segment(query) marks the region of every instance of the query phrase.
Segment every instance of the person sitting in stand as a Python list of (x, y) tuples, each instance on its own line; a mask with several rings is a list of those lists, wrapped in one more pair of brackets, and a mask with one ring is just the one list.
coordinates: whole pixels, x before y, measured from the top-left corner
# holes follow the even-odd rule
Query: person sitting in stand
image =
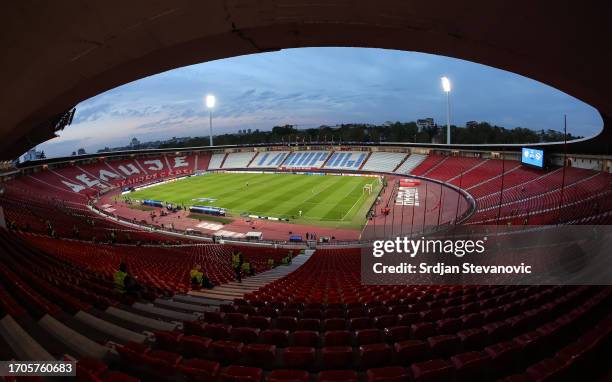
[(214, 286), (207, 277), (201, 270), (200, 264), (196, 264), (190, 272), (190, 277), (192, 288), (197, 290), (198, 289), (204, 288), (208, 289), (212, 289)]
[(127, 295), (138, 298), (141, 298), (141, 294), (142, 288), (128, 272), (126, 263), (122, 262), (119, 266), (119, 270), (116, 271), (113, 276), (115, 290), (119, 293), (123, 295)]

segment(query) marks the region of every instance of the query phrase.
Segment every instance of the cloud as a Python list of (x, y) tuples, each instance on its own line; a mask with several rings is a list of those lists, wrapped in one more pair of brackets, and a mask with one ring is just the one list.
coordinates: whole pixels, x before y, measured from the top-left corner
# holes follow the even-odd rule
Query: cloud
[(277, 124), (294, 124), (311, 127), (318, 125), (355, 122), (380, 123), (387, 121), (405, 121), (428, 117), (444, 121), (446, 117), (446, 101), (439, 84), (440, 75), (447, 75), (452, 79), (451, 107), (452, 123), (460, 125), (469, 120), (485, 120), (510, 127), (521, 126), (537, 129), (559, 128), (564, 113), (568, 114), (572, 134), (588, 135), (598, 132), (602, 125), (601, 117), (595, 109), (562, 92), (535, 81), (486, 66), (446, 57), (411, 52), (377, 49), (349, 48), (305, 48), (236, 57), (186, 67), (163, 73), (120, 86), (79, 104), (73, 124), (60, 133), (60, 137), (40, 146), (54, 155), (65, 155), (82, 146), (101, 148), (107, 145), (126, 144), (134, 135), (142, 141), (184, 135), (207, 135), (209, 111), (203, 105), (204, 94), (215, 94), (218, 102), (213, 114), (215, 132), (221, 134), (247, 128), (266, 130)]

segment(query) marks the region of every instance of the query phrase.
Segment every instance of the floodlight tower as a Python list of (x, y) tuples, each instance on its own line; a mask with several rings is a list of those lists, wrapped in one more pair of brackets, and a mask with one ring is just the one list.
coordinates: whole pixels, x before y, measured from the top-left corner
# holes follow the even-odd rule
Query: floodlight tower
[(447, 96), (447, 144), (450, 145), (451, 143), (451, 138), (450, 117), (450, 100), (451, 84), (449, 78), (445, 76), (441, 78), (442, 87)]
[(206, 95), (205, 100), (206, 107), (209, 109), (209, 127), (210, 131), (209, 134), (209, 138), (210, 146), (213, 146), (213, 140), (212, 119), (212, 111), (215, 106), (216, 102), (216, 99), (214, 95)]

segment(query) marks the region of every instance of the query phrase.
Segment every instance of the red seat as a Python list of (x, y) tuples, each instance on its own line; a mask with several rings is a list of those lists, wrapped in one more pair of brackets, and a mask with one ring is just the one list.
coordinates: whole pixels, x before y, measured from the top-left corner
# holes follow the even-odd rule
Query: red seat
[(208, 337), (214, 340), (219, 340), (228, 339), (230, 336), (231, 326), (223, 324), (209, 324), (204, 327), (203, 332), (204, 336)]
[(391, 347), (387, 344), (378, 343), (380, 344), (374, 344), (364, 345), (359, 347), (360, 365), (365, 368), (386, 366), (391, 359), (392, 355), (392, 351)]
[(323, 325), (323, 331), (340, 330), (345, 330), (346, 328), (346, 320), (342, 318), (329, 318), (324, 320)]
[(249, 316), (248, 321), (248, 326), (250, 327), (257, 328), (261, 330), (265, 330), (269, 328), (270, 326), (271, 320), (269, 317), (261, 316)]
[(490, 366), (490, 358), (485, 353), (473, 351), (459, 354), (451, 357), (451, 361), (455, 368), (455, 375), (457, 380), (483, 381), (487, 379)]
[(349, 330), (353, 331), (367, 329), (372, 328), (372, 320), (368, 317), (357, 317), (355, 318), (351, 318), (349, 321)]
[(204, 335), (204, 328), (207, 324), (196, 321), (184, 321), (183, 324), (183, 331), (185, 335)]
[(446, 382), (452, 380), (453, 374), (453, 369), (452, 364), (443, 360), (437, 359), (435, 360), (431, 360), (411, 365), (411, 372), (415, 382), (427, 381), (428, 382)]
[(437, 329), (440, 334), (455, 334), (462, 329), (462, 321), (457, 318), (447, 318), (440, 320), (436, 321)]
[(174, 351), (174, 352), (179, 351), (179, 342), (183, 335), (182, 333), (173, 332), (167, 331), (154, 331), (155, 337), (155, 342), (158, 348), (163, 350)]
[(248, 358), (249, 362), (253, 365), (263, 366), (268, 367), (272, 366), (275, 362), (276, 358), (276, 348), (274, 345), (266, 344), (250, 344), (243, 347), (243, 352)]
[(486, 334), (483, 329), (469, 329), (458, 332), (457, 335), (461, 342), (462, 346), (464, 350), (475, 350), (482, 349), (487, 341)]
[(501, 321), (499, 322), (487, 324), (482, 327), (485, 332), (487, 336), (488, 343), (492, 343), (500, 341), (506, 338), (511, 334), (509, 329), (510, 327), (508, 323)]
[(300, 370), (278, 369), (272, 371), (268, 376), (266, 382), (308, 382), (309, 378), (309, 373), (306, 371)]
[(302, 312), (302, 317), (306, 319), (316, 319), (321, 320), (323, 317), (323, 312), (319, 309), (307, 309)]
[(436, 358), (441, 357), (447, 357), (455, 353), (456, 349), (459, 347), (460, 341), (458, 337), (454, 335), (441, 335), (437, 336), (429, 337), (427, 340), (430, 350), (431, 355)]
[(388, 341), (393, 342), (398, 342), (410, 339), (410, 326), (395, 326), (393, 327), (389, 327), (384, 329), (385, 336)]
[(139, 382), (139, 379), (131, 376), (122, 372), (116, 371), (110, 371), (105, 374), (103, 380), (106, 382)]
[(219, 372), (220, 366), (217, 362), (200, 359), (190, 359), (184, 361), (180, 366), (179, 364), (179, 369), (183, 375), (185, 375), (188, 380), (194, 382), (204, 382), (212, 380), (216, 378)]
[(295, 331), (297, 326), (298, 321), (296, 317), (285, 316), (281, 316), (276, 319), (276, 328), (291, 331)]
[(309, 318), (303, 318), (298, 321), (297, 324), (296, 330), (301, 331), (308, 330), (315, 331), (319, 331), (320, 329), (320, 321), (319, 319)]
[(147, 354), (149, 360), (148, 363), (151, 367), (164, 376), (170, 376), (175, 374), (178, 365), (182, 360), (182, 356), (176, 353), (165, 351), (158, 350), (156, 351), (152, 351)]
[(246, 327), (233, 327), (231, 330), (231, 338), (233, 341), (242, 342), (246, 344), (256, 342), (259, 336), (260, 330), (256, 328)]
[(367, 370), (366, 374), (369, 382), (409, 382), (410, 376), (408, 370), (402, 367), (384, 367), (382, 368), (375, 368)]
[(398, 362), (405, 365), (409, 364), (414, 362), (423, 360), (427, 354), (428, 346), (426, 342), (421, 340), (405, 340), (394, 344), (394, 348)]
[(382, 342), (382, 335), (380, 330), (376, 329), (364, 329), (356, 332), (355, 334), (356, 340), (358, 345), (364, 345), (378, 343)]
[(338, 330), (336, 331), (328, 331), (324, 333), (323, 342), (324, 346), (351, 346), (352, 342), (351, 332), (344, 330)]
[(263, 370), (259, 368), (249, 367), (243, 366), (231, 365), (222, 370), (220, 376), (220, 381), (225, 382), (258, 382), (262, 380)]
[(289, 333), (287, 330), (277, 329), (269, 329), (262, 332), (260, 336), (262, 343), (272, 344), (278, 347), (286, 347), (289, 342)]
[(223, 340), (211, 342), (210, 348), (216, 360), (222, 362), (233, 362), (239, 360), (242, 356), (242, 352), (244, 345), (239, 342)]
[(210, 338), (193, 335), (183, 336), (180, 340), (180, 344), (182, 348), (182, 352), (189, 357), (204, 357), (208, 353), (208, 349), (212, 341)]
[(358, 376), (356, 372), (352, 370), (329, 370), (320, 372), (317, 378), (317, 382), (328, 382), (326, 381), (333, 382), (358, 382)]
[(303, 369), (307, 369), (313, 366), (315, 362), (315, 349), (312, 347), (303, 347), (289, 347), (285, 348), (282, 356), (283, 362), (284, 367), (290, 368)]
[(241, 327), (242, 326), (247, 326), (248, 322), (247, 317), (247, 315), (240, 313), (227, 313), (224, 318), (225, 322), (230, 325), (235, 326)]
[(411, 325), (411, 337), (417, 339), (425, 339), (429, 337), (437, 335), (437, 331), (435, 325), (430, 322), (422, 322), (420, 323), (416, 323)]
[(498, 343), (485, 348), (485, 353), (490, 357), (493, 368), (498, 374), (505, 373), (515, 370), (517, 367), (516, 361), (520, 354), (520, 346), (511, 340), (506, 342)]
[(397, 325), (404, 326), (409, 326), (420, 321), (421, 319), (418, 313), (412, 312), (408, 312), (406, 313), (400, 314), (397, 321)]
[(382, 329), (396, 325), (397, 317), (396, 315), (382, 315), (380, 316), (376, 316), (374, 319), (374, 326), (379, 329)]
[(223, 314), (219, 312), (204, 312), (204, 321), (207, 323), (222, 323), (223, 321)]
[(484, 317), (482, 313), (472, 313), (461, 316), (462, 324), (463, 328), (466, 329), (481, 327), (484, 323)]
[(330, 346), (328, 347), (323, 347), (321, 350), (321, 356), (323, 368), (328, 369), (350, 368), (352, 364), (353, 354), (352, 348), (349, 346)]
[(296, 331), (293, 335), (293, 346), (312, 347), (318, 347), (320, 339), (319, 333), (316, 331)]

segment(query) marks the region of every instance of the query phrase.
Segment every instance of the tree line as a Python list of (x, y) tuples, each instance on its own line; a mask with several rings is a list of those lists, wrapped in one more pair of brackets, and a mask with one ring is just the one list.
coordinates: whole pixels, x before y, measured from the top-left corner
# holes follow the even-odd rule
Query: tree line
[[(363, 143), (368, 142), (435, 143), (446, 143), (446, 127), (436, 125), (419, 128), (415, 122), (401, 122), (387, 122), (381, 125), (365, 124), (343, 124), (335, 126), (322, 126), (315, 128), (300, 129), (294, 125), (274, 126), (271, 131), (246, 130), (235, 133), (218, 135), (214, 137), (214, 145), (233, 145), (267, 143), (320, 142), (336, 143), (345, 142)], [(536, 131), (526, 128), (518, 127), (510, 129), (485, 122), (481, 122), (465, 127), (451, 126), (452, 143), (461, 144), (520, 144), (563, 141), (565, 137), (563, 133), (552, 129)], [(178, 144), (166, 143), (159, 146), (160, 148), (206, 146), (210, 143), (208, 136), (192, 138)], [(568, 133), (567, 140), (582, 138)]]

